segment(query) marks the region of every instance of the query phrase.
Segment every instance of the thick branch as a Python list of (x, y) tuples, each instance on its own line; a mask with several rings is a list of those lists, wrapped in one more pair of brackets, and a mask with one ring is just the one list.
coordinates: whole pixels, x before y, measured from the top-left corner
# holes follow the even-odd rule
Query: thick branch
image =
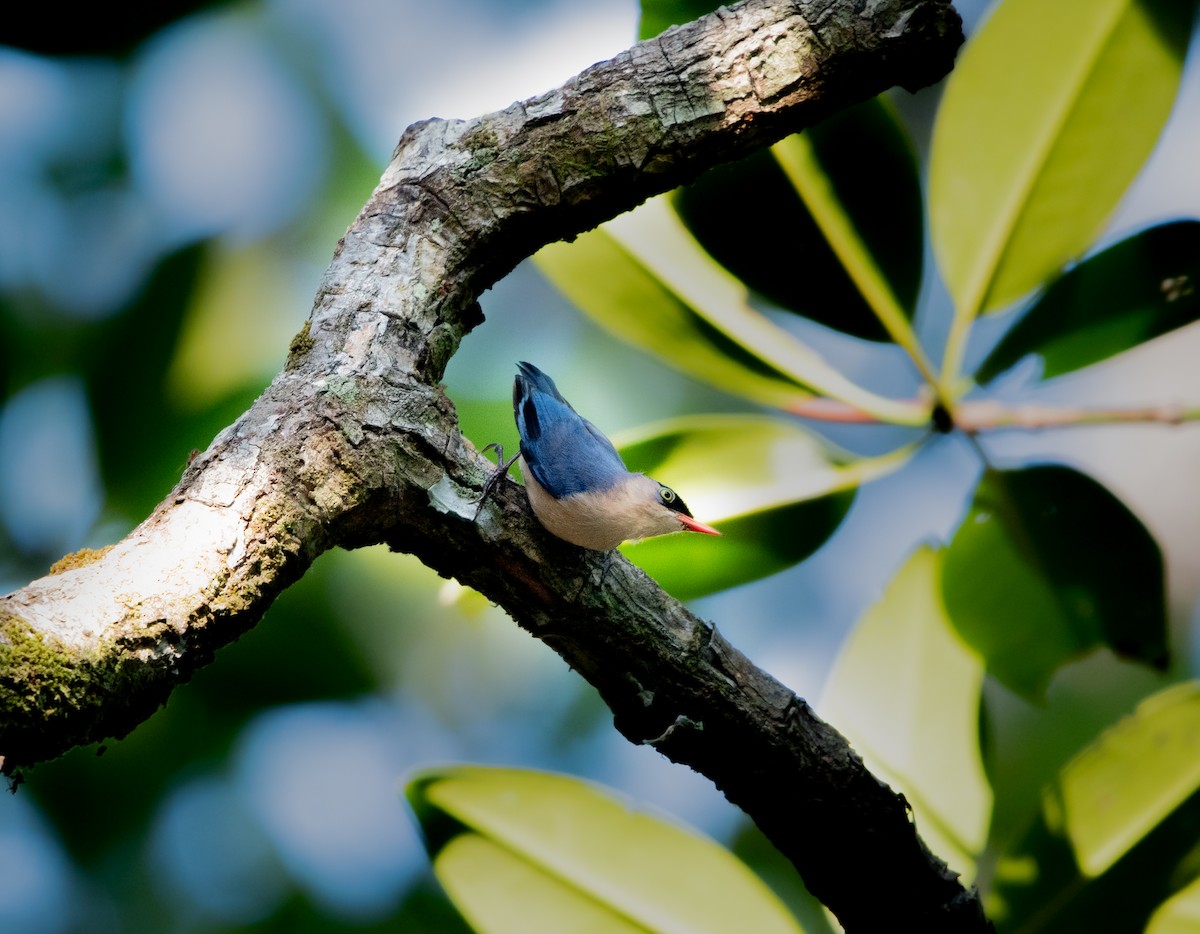
[(472, 518), (488, 465), (459, 434), (454, 408), (436, 385), (462, 337), (481, 321), (476, 296), (541, 244), (578, 233), (724, 160), (736, 158), (892, 85), (919, 86), (947, 72), (961, 38), (957, 16), (945, 0), (749, 0), (667, 33), (588, 70), (555, 91), (471, 121), (427, 121), (406, 131), (379, 186), (340, 244), (287, 366), (250, 410), (191, 465), (174, 491), (131, 536), (84, 565), (34, 582), (0, 601), (0, 748), (6, 770), (51, 758), (76, 745), (127, 733), (223, 645), (257, 622), (277, 594), (324, 550), (383, 541), (480, 590), (560, 654), (602, 693), (624, 734), (704, 773), (751, 815), (849, 929), (883, 929), (899, 917), (925, 931), (984, 929), (978, 904), (920, 844), (901, 800), (870, 776), (839, 734), (815, 719), (808, 707), (619, 557), (601, 575), (600, 560), (548, 536), (532, 518), (519, 488), (507, 483), (477, 525)]

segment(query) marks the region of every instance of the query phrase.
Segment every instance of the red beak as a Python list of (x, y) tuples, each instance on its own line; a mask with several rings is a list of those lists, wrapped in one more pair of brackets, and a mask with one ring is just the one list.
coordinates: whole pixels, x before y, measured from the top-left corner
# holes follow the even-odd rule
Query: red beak
[(719, 536), (723, 534), (714, 528), (704, 524), (689, 516), (679, 513), (677, 517), (682, 524), (685, 530), (706, 534)]

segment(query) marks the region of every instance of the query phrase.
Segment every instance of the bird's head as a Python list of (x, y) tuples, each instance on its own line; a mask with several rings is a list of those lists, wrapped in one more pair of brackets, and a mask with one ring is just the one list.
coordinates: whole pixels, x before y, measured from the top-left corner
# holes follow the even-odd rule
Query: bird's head
[(630, 527), (637, 532), (626, 537), (633, 540), (680, 531), (690, 531), (713, 535), (721, 535), (719, 531), (696, 520), (680, 496), (671, 488), (642, 474), (632, 474), (612, 502), (612, 508), (627, 518)]

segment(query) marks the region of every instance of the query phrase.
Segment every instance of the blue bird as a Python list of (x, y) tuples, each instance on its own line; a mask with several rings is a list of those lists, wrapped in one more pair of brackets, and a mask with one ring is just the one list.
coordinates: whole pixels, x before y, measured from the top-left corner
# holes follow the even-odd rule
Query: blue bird
[(611, 442), (565, 400), (551, 378), (530, 363), (520, 362), (513, 390), (514, 413), (520, 438), (520, 466), (531, 507), (544, 527), (558, 537), (578, 546), (606, 552), (625, 542), (684, 530), (719, 536), (720, 532), (694, 519), (683, 501), (672, 489), (640, 473), (630, 472)]

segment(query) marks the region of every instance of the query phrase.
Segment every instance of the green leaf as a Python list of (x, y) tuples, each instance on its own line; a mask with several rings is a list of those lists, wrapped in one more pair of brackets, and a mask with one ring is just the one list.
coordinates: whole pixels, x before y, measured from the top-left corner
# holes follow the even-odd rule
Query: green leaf
[(1039, 698), (1057, 668), (1095, 646), (1106, 645), (1121, 654), (1162, 667), (1167, 657), (1163, 563), (1157, 544), (1136, 516), (1105, 488), (1087, 476), (1062, 466), (1042, 466), (1016, 471), (986, 471), (967, 515), (947, 551), (942, 593), (952, 621), (964, 639), (985, 657), (989, 671), (1011, 688), (1029, 698)]
[[(908, 338), (916, 346), (908, 325), (913, 315), (921, 282), (923, 255), (923, 218), (920, 185), (914, 151), (892, 108), (879, 97), (835, 114), (804, 132), (784, 139), (771, 150), (797, 192), (873, 315), (877, 334), (882, 324), (881, 337)], [(803, 281), (814, 278), (811, 266)], [(830, 317), (829, 324), (837, 328), (837, 317)], [(794, 271), (794, 262), (785, 267)]]
[(793, 422), (760, 416), (729, 415), (682, 418), (658, 424), (621, 439), (620, 450), (631, 470), (644, 472), (676, 490), (700, 520), (721, 530), (722, 538), (691, 534), (674, 535), (622, 546), (622, 551), (678, 599), (691, 599), (773, 574), (807, 558), (835, 531), (851, 505), (858, 485), (902, 465), (912, 453), (907, 448), (883, 457), (855, 461)]
[(1162, 904), (1154, 913), (1145, 929), (1144, 934), (1193, 934), (1200, 929), (1200, 879), (1194, 879), (1190, 884)]
[(1046, 292), (986, 358), (977, 375), (980, 383), (990, 380), (1028, 354), (1038, 353), (1043, 359), (1043, 377), (1049, 378), (1091, 365), (1200, 318), (1200, 221), (1181, 221), (1145, 230), (1082, 262), (1053, 283)]
[(802, 133), (742, 160), (714, 167), (693, 183), (674, 192), (673, 205), (703, 248), (742, 282), (777, 305), (838, 330), (869, 340), (889, 340), (889, 331), (872, 307), (889, 317), (891, 328), (907, 332), (920, 285), (923, 254), (922, 207), (915, 154), (891, 107), (879, 97), (833, 115)]
[(1059, 814), (1081, 871), (1090, 876), (1100, 876), (1200, 787), (1200, 682), (1174, 686), (1143, 702), (1134, 714), (1117, 724), (1065, 768), (1055, 789), (1051, 791), (1054, 810)]
[(965, 47), (943, 95), (934, 131), (930, 161), (930, 208), (934, 249), (960, 319), (999, 308), (1031, 291), (1087, 249), (1154, 146), (1174, 101), (1195, 4), (1179, 0), (1004, 0)]
[(788, 409), (813, 397), (803, 384), (756, 358), (714, 328), (654, 276), (603, 228), (583, 234), (571, 243), (556, 243), (545, 247), (533, 257), (538, 268), (571, 302), (618, 338), (651, 351), (682, 372), (724, 390), (768, 406)]
[(979, 703), (984, 674), (982, 660), (964, 644), (948, 620), (941, 598), (942, 552), (924, 547), (915, 552), (889, 585), (880, 601), (865, 614), (841, 649), (829, 676), (819, 707), (820, 714), (846, 735), (872, 772), (903, 793), (913, 809), (919, 833), (951, 867), (970, 879), (985, 842), (991, 810), (991, 794), (979, 752)]
[[(1142, 702), (1134, 713), (1114, 725), (1066, 766), (1044, 797), (1043, 813), (1018, 847), (998, 855), (990, 915), (1002, 931), (1141, 931), (1153, 913), (1162, 930), (1178, 930), (1168, 925), (1171, 902), (1163, 903), (1197, 876), (1196, 829), (1200, 821), (1200, 683), (1175, 685)], [(1183, 894), (1173, 907), (1183, 910), (1190, 898)]]
[(644, 934), (651, 932), (726, 932), (735, 930), (791, 934), (802, 930), (770, 890), (728, 851), (696, 833), (643, 812), (639, 812), (592, 785), (565, 776), (522, 770), (464, 766), (426, 772), (409, 782), (406, 793), (425, 834), (438, 878), (474, 928), (485, 934), (529, 934), (574, 931)]
[(996, 852), (1012, 847), (1042, 808), (1044, 789), (1054, 782), (1070, 760), (1099, 737), (1113, 723), (1132, 712), (1140, 701), (1171, 683), (1164, 673), (1106, 651), (1096, 651), (1061, 668), (1042, 699), (1034, 705), (993, 682), (985, 686), (982, 722), (984, 765), (994, 793), (993, 820), (988, 850)]
[(756, 293), (781, 308), (858, 337), (877, 341), (886, 339), (888, 335), (839, 260), (805, 204), (770, 150), (761, 150), (747, 158), (711, 168), (695, 182), (672, 193), (672, 202), (687, 226), (709, 255)]
[(639, 40), (655, 37), (673, 25), (678, 25), (689, 22), (714, 10), (721, 5), (719, 0), (642, 0), (638, 34)]
[(928, 405), (887, 399), (863, 389), (748, 304), (747, 287), (713, 261), (693, 238), (665, 198), (657, 198), (568, 244), (560, 243), (543, 248), (534, 258), (541, 270), (578, 307), (621, 338), (655, 353), (669, 364), (694, 377), (757, 402), (787, 409), (799, 406), (815, 392), (849, 404), (880, 419), (899, 424), (920, 425), (928, 420)]

